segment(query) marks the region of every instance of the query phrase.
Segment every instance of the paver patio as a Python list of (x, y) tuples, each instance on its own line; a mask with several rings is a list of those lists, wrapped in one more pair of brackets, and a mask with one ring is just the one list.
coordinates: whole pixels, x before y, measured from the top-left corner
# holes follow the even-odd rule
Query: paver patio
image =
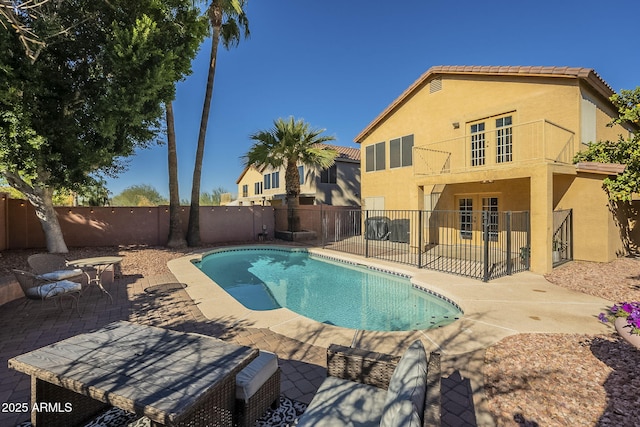
[[(82, 297), (80, 304), (81, 318), (67, 307), (61, 312), (49, 301), (43, 306), (37, 301), (31, 301), (24, 307), (24, 297), (0, 306), (0, 320), (3, 326), (0, 335), (0, 403), (29, 403), (30, 385), (28, 376), (7, 369), (7, 360), (17, 355), (102, 326), (116, 320), (125, 320), (187, 332), (195, 332), (278, 353), (282, 370), (282, 392), (286, 397), (309, 403), (326, 374), (324, 343), (309, 344), (309, 340), (299, 339), (297, 333), (284, 325), (270, 327), (253, 320), (251, 316), (239, 318), (225, 314), (225, 308), (190, 295), (172, 273), (152, 274), (150, 268), (143, 274), (123, 271), (124, 276), (105, 286), (114, 298), (113, 304), (94, 286)], [(517, 304), (517, 314), (509, 313), (509, 325), (525, 331), (556, 329), (557, 325), (551, 312), (541, 311), (535, 301), (543, 294), (546, 301), (570, 298), (577, 308), (595, 303), (575, 293), (569, 295), (538, 277), (528, 274), (499, 279), (487, 288), (476, 281), (416, 269), (416, 277), (444, 293), (453, 292), (459, 302), (468, 308), (468, 319), (448, 328), (454, 339), (449, 342), (442, 355), (442, 426), (491, 426), (495, 423), (484, 405), (483, 374), (485, 347), (483, 339), (489, 331), (486, 326), (491, 325), (498, 333), (494, 340), (504, 333), (516, 333), (515, 329), (505, 330), (504, 317), (494, 318), (487, 315), (497, 304), (507, 306)], [(29, 413), (13, 413), (0, 411), (0, 425), (12, 426), (29, 418)], [(377, 333), (369, 337), (360, 333), (358, 341), (367, 346), (396, 347)], [(423, 335), (422, 340), (433, 343), (446, 329)], [(529, 307), (536, 307), (536, 315), (543, 315), (543, 319), (536, 317), (537, 327), (528, 318)], [(160, 269), (159, 260), (154, 260), (156, 269)], [(584, 323), (581, 315), (575, 320)]]

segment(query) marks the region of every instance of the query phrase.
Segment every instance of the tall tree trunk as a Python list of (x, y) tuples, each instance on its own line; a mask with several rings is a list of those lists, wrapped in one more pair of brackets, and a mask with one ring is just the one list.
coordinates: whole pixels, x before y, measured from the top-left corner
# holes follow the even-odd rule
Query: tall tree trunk
[(206, 135), (211, 103), (213, 92), (217, 53), (219, 41), (222, 19), (222, 11), (219, 6), (212, 5), (210, 12), (210, 19), (213, 25), (213, 29), (209, 69), (206, 90), (201, 119), (196, 153), (192, 184), (189, 218), (187, 233), (187, 241), (189, 246), (198, 246), (200, 242), (199, 211), (200, 203), (199, 204), (202, 167), (204, 152)]
[(68, 250), (52, 200), (53, 190), (47, 186), (35, 184), (30, 185), (23, 180), (17, 173), (3, 172), (3, 175), (11, 186), (23, 193), (34, 207), (36, 215), (40, 221), (45, 237), (47, 250), (51, 253), (68, 253)]
[(296, 160), (289, 160), (287, 163), (285, 173), (285, 180), (286, 198), (288, 217), (288, 231), (295, 232), (300, 231), (300, 220), (298, 214), (300, 187), (300, 179)]
[(175, 127), (173, 110), (171, 101), (166, 106), (167, 137), (168, 155), (169, 187), (170, 202), (169, 213), (169, 233), (167, 245), (170, 248), (176, 248), (185, 247), (187, 244), (182, 226), (180, 211), (179, 185), (178, 178), (177, 145), (175, 131)]

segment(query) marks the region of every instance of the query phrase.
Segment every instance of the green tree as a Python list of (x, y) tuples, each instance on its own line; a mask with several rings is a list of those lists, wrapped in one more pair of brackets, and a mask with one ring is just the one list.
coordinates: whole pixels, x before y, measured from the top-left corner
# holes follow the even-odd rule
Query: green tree
[(211, 206), (220, 206), (221, 204), (223, 194), (228, 193), (228, 191), (222, 187), (214, 188), (211, 193), (206, 192), (202, 192), (200, 196), (200, 205)]
[(187, 241), (190, 246), (198, 246), (200, 242), (199, 217), (199, 206), (202, 166), (204, 154), (205, 142), (211, 102), (213, 92), (218, 46), (220, 42), (228, 49), (238, 45), (243, 35), (246, 39), (249, 35), (249, 22), (244, 10), (247, 0), (212, 0), (206, 12), (212, 31), (212, 38), (209, 68), (205, 95), (199, 131), (192, 183), (191, 198), (187, 236)]
[(206, 31), (206, 22), (189, 0), (111, 0), (107, 2), (88, 0), (42, 2), (38, 14), (49, 19), (34, 19), (28, 14), (15, 14), (21, 25), (35, 35), (46, 34), (47, 43), (39, 44), (37, 58), (23, 53), (24, 43), (11, 23), (0, 29), (0, 160), (0, 173), (12, 187), (22, 192), (34, 206), (46, 237), (49, 252), (68, 252), (52, 203), (54, 189), (66, 188), (73, 191), (96, 182), (95, 172), (113, 175), (125, 168), (122, 159), (133, 154), (136, 148), (144, 148), (156, 140), (161, 130), (164, 103), (174, 98), (176, 81), (190, 71), (190, 63)]
[(640, 192), (640, 86), (633, 90), (623, 90), (618, 94), (612, 95), (611, 100), (618, 109), (618, 117), (613, 120), (611, 125), (619, 124), (632, 133), (631, 137), (626, 138), (621, 135), (617, 141), (601, 141), (589, 144), (587, 149), (577, 154), (574, 160), (576, 162), (584, 162), (617, 163), (626, 165), (625, 171), (617, 176), (606, 178), (603, 183), (605, 191), (612, 202), (630, 202), (634, 193)]
[(269, 166), (275, 169), (285, 166), (285, 181), (286, 201), (288, 208), (289, 231), (299, 231), (299, 221), (296, 214), (296, 210), (299, 204), (300, 180), (298, 169), (298, 164), (325, 169), (333, 165), (338, 152), (326, 146), (324, 142), (334, 140), (333, 136), (321, 136), (325, 129), (311, 129), (309, 124), (302, 119), (296, 120), (291, 116), (288, 120), (280, 118), (274, 121), (274, 128), (257, 132), (249, 136), (255, 142), (243, 158), (245, 166), (252, 165), (256, 167)]
[(139, 185), (135, 185), (128, 187), (120, 193), (111, 199), (111, 206), (151, 206), (166, 205), (167, 201), (153, 186), (146, 184)]

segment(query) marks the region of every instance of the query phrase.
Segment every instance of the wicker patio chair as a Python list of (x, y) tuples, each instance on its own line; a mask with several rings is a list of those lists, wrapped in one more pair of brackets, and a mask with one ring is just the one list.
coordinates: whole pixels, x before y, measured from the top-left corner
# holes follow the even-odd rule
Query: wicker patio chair
[(53, 254), (44, 253), (40, 254), (35, 254), (28, 257), (27, 262), (29, 266), (35, 273), (39, 279), (50, 281), (68, 280), (82, 283), (85, 279), (85, 273), (80, 269), (74, 269), (68, 266), (66, 261), (63, 257)]
[(78, 303), (82, 288), (80, 283), (67, 280), (55, 281), (55, 282), (39, 279), (34, 273), (15, 269), (13, 272), (28, 301), (30, 299), (43, 301), (53, 299), (57, 306), (62, 310), (62, 304), (61, 297), (68, 296), (72, 298), (72, 310), (74, 301), (77, 314), (81, 317), (79, 310)]

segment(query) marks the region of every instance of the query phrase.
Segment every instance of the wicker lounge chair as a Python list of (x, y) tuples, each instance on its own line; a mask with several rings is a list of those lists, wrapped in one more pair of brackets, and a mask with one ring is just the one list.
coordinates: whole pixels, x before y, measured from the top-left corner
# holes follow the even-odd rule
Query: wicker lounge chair
[(74, 269), (67, 266), (67, 262), (63, 257), (53, 254), (43, 253), (29, 256), (27, 262), (29, 266), (35, 273), (39, 279), (50, 281), (68, 280), (82, 283), (85, 278), (84, 272), (80, 269)]
[(39, 278), (35, 274), (21, 270), (12, 270), (27, 299), (38, 300), (43, 301), (53, 299), (62, 310), (62, 306), (61, 297), (68, 296), (72, 298), (72, 309), (74, 301), (78, 315), (80, 316), (78, 305), (79, 298), (82, 288), (80, 283), (74, 282), (68, 280), (52, 281), (47, 281)]
[(402, 357), (332, 344), (327, 351), (327, 377), (320, 387), (304, 414), (300, 417), (298, 426), (303, 427), (368, 425), (373, 426), (413, 426), (436, 427), (441, 425), (440, 414), (440, 353), (431, 353), (428, 358), (421, 341), (416, 341), (406, 351)]

